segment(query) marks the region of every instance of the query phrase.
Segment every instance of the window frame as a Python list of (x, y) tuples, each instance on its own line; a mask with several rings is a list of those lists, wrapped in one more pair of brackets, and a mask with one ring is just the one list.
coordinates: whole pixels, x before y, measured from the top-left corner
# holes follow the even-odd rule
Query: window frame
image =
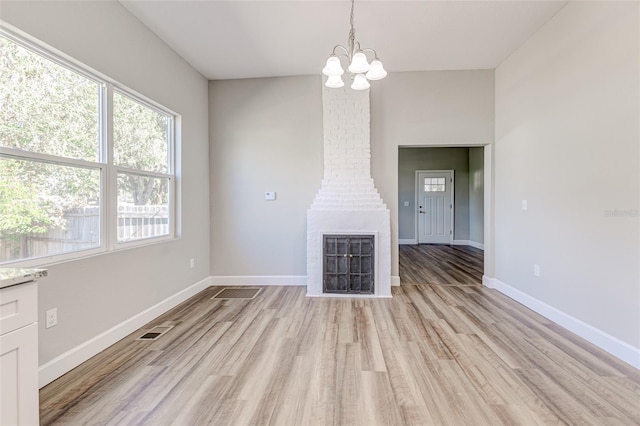
[[(112, 173), (107, 173), (109, 180), (110, 201), (114, 204), (112, 209), (113, 215), (107, 218), (111, 223), (110, 230), (109, 249), (115, 250), (146, 245), (152, 240), (156, 242), (171, 240), (176, 238), (176, 218), (177, 214), (176, 207), (176, 166), (175, 162), (176, 126), (177, 115), (141, 96), (121, 85), (112, 84), (107, 93), (107, 111), (109, 115), (107, 122), (108, 126), (106, 149), (107, 148), (108, 166)], [(114, 161), (113, 124), (113, 96), (116, 91), (130, 98), (146, 107), (169, 117), (168, 131), (167, 164), (167, 173), (155, 172), (136, 169), (124, 166), (115, 165)], [(158, 178), (169, 178), (168, 188), (169, 234), (130, 241), (118, 241), (117, 232), (118, 213), (117, 190), (117, 177), (120, 172)]]
[[(14, 148), (0, 147), (0, 158), (27, 161), (42, 162), (77, 168), (98, 169), (100, 176), (100, 243), (98, 247), (57, 254), (0, 262), (0, 267), (36, 267), (50, 265), (178, 239), (179, 215), (177, 204), (179, 190), (176, 157), (178, 134), (179, 130), (177, 124), (182, 119), (179, 114), (63, 53), (21, 31), (11, 28), (0, 22), (0, 36), (52, 62), (98, 84), (99, 90), (98, 98), (99, 106), (98, 117), (99, 141), (97, 161), (91, 161), (40, 153)], [(167, 173), (162, 173), (136, 169), (114, 165), (113, 118), (113, 95), (116, 91), (157, 112), (168, 116), (167, 159)], [(131, 241), (118, 241), (117, 178), (119, 172), (129, 173), (156, 178), (168, 179), (168, 193), (169, 233), (165, 235), (143, 238)]]

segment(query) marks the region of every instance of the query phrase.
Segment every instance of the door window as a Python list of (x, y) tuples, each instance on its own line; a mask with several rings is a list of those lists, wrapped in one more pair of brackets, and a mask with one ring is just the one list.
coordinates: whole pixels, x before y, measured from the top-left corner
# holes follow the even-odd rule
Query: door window
[(445, 178), (424, 178), (424, 192), (445, 192), (446, 188), (445, 187)]

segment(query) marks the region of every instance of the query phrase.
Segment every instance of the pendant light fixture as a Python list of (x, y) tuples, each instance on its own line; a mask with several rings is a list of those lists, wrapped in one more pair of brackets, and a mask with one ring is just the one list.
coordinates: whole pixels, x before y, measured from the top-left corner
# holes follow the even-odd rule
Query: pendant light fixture
[[(352, 83), (351, 88), (355, 90), (367, 90), (370, 86), (370, 81), (383, 79), (387, 74), (382, 63), (377, 56), (375, 50), (368, 48), (361, 49), (359, 42), (355, 41), (354, 16), (354, 0), (351, 0), (350, 29), (347, 48), (342, 45), (335, 46), (332, 53), (327, 60), (326, 64), (322, 71), (324, 75), (328, 76), (325, 86), (332, 88), (339, 88), (345, 86), (342, 77), (344, 73), (340, 59), (345, 58), (348, 62), (348, 70), (351, 75)], [(374, 59), (369, 64), (366, 53), (371, 51)]]

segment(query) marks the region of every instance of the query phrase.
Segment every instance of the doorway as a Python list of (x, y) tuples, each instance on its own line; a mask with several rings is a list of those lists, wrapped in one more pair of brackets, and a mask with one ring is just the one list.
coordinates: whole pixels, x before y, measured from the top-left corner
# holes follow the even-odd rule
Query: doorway
[[(485, 275), (491, 277), (493, 267), (491, 190), (492, 172), (492, 151), (490, 146), (448, 146), (398, 147), (398, 224), (399, 284), (477, 285), (482, 283)], [(442, 172), (450, 172), (452, 179), (445, 175), (437, 176)], [(432, 206), (440, 207), (441, 211), (434, 210)], [(441, 187), (448, 182), (452, 187)], [(450, 225), (444, 220), (450, 218)], [(435, 239), (431, 237), (439, 233)]]

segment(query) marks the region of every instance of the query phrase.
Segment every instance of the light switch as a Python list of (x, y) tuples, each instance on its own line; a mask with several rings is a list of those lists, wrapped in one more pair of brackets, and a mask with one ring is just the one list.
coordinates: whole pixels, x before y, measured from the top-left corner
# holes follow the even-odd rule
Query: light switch
[(526, 210), (525, 211), (528, 209), (528, 205), (527, 200), (522, 200), (522, 210)]
[(405, 200), (404, 205), (405, 207), (409, 207), (410, 206), (410, 202), (406, 201)]
[(276, 192), (265, 192), (265, 196), (264, 194), (265, 200), (270, 201), (276, 200)]

